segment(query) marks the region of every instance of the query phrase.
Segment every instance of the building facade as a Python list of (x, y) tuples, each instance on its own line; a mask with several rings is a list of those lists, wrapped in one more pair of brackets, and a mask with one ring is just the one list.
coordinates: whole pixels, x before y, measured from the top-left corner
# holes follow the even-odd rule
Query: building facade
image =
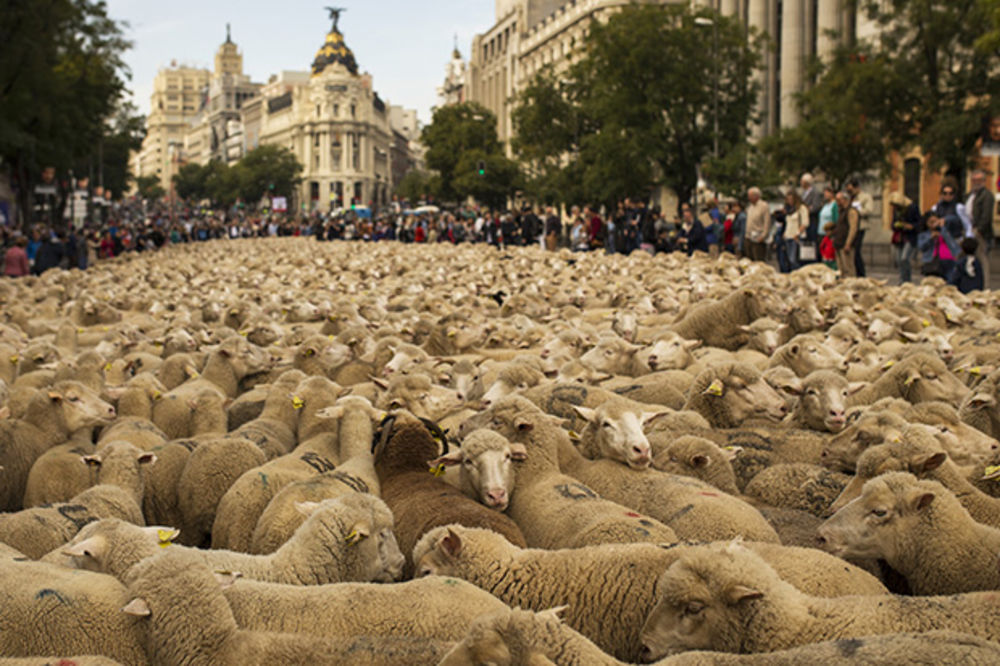
[(456, 44), (452, 56), (445, 69), (445, 79), (442, 85), (437, 89), (438, 105), (443, 107), (462, 103), (468, 101), (468, 64), (462, 56)]

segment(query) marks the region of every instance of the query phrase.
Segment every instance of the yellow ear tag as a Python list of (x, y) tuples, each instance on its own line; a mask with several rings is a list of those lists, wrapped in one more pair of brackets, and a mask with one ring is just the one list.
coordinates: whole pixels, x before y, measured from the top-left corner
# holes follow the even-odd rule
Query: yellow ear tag
[(9, 357), (9, 360), (11, 364), (17, 364), (19, 360), (19, 356), (17, 355), (13, 355)]
[(719, 397), (723, 395), (724, 390), (724, 386), (719, 380), (716, 380), (707, 388), (706, 392), (712, 395)]
[(351, 545), (356, 545), (360, 541), (359, 536), (356, 530), (352, 530), (352, 532), (348, 534), (345, 538), (346, 543), (347, 541)]
[(328, 339), (333, 340), (335, 339), (335, 336), (331, 334), (331, 335), (328, 336)]
[(437, 477), (442, 477), (445, 473), (445, 465), (446, 464), (442, 463), (438, 465), (429, 469), (430, 473)]
[(307, 349), (305, 352), (305, 356), (310, 356), (314, 355), (315, 352), (311, 349)]
[(113, 363), (109, 362), (104, 366), (104, 371), (107, 372), (111, 371), (112, 369), (112, 364)]
[(238, 334), (243, 337), (248, 337), (248, 332), (246, 331), (242, 331)]
[(1000, 472), (1000, 465), (996, 465), (994, 466), (987, 466), (984, 471), (984, 476), (988, 476)]
[(77, 331), (77, 333), (84, 333), (85, 331), (85, 329), (83, 328), (78, 328)]
[(298, 396), (293, 396), (292, 401), (293, 408), (296, 410), (302, 409), (304, 406), (304, 401)]
[(580, 436), (577, 432), (570, 430), (569, 432), (568, 430), (568, 435), (572, 441), (580, 441), (581, 437)]
[(161, 398), (161, 394), (158, 390), (154, 390), (152, 396), (154, 400), (158, 400)]
[(110, 328), (105, 326), (105, 327), (102, 328), (103, 331), (106, 332), (110, 330)]
[(159, 548), (166, 548), (172, 544), (173, 532), (170, 530), (157, 530), (158, 542)]
[(923, 327), (929, 327), (931, 326), (931, 322), (929, 320), (925, 319), (922, 322)]
[(736, 447), (735, 447), (731, 445), (730, 446), (726, 446), (722, 447), (724, 449), (722, 450), (730, 451), (735, 450)]
[(154, 347), (156, 347), (158, 348), (163, 346), (163, 343), (159, 342), (154, 342)]
[(969, 368), (968, 371), (971, 374), (977, 375), (981, 374), (982, 370), (982, 368), (978, 366), (974, 366), (976, 367)]
[(888, 369), (894, 366), (895, 365), (895, 361), (890, 360), (884, 365), (882, 369)]
[(454, 337), (456, 336), (456, 332), (454, 331), (448, 331), (447, 336), (450, 337)]

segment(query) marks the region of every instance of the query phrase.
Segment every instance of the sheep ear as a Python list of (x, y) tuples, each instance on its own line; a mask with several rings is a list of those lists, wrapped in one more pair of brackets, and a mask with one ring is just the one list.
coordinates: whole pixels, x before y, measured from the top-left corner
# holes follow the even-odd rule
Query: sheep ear
[(737, 328), (741, 331), (745, 333), (752, 333), (753, 329), (750, 326), (746, 325), (741, 325)]
[(370, 536), (371, 529), (369, 523), (362, 521), (357, 523), (352, 527), (350, 532), (343, 538), (348, 545), (356, 545)]
[(970, 399), (969, 406), (974, 409), (979, 409), (996, 404), (995, 400), (990, 394), (978, 393)]
[(698, 348), (702, 346), (702, 340), (688, 340), (683, 342), (682, 341), (682, 346), (689, 351)]
[(596, 418), (596, 414), (595, 410), (580, 406), (575, 406), (574, 404), (573, 409), (574, 411), (579, 417), (588, 422), (593, 422)]
[(555, 607), (537, 613), (540, 618), (551, 618), (562, 622), (562, 614), (568, 609), (569, 605), (565, 605), (561, 606)]
[(4, 419), (8, 419), (10, 416), (10, 410), (9, 406), (0, 407), (0, 420)]
[(785, 392), (791, 395), (798, 396), (802, 396), (803, 390), (800, 382), (796, 381), (789, 381), (781, 384), (780, 389)]
[(319, 502), (308, 501), (304, 502), (296, 502), (295, 507), (297, 511), (306, 516), (310, 516), (319, 506)]
[(100, 456), (96, 454), (93, 455), (81, 456), (81, 460), (86, 466), (100, 467), (102, 463)]
[(764, 597), (763, 592), (747, 586), (739, 585), (733, 585), (727, 592), (728, 601), (730, 605), (737, 605), (743, 602)]
[(801, 348), (799, 344), (795, 343), (797, 344), (792, 344), (789, 348), (789, 353), (794, 356), (798, 355)]
[(106, 544), (103, 538), (95, 536), (84, 540), (76, 544), (69, 545), (61, 551), (61, 554), (68, 557), (89, 557), (96, 560), (100, 556), (104, 554)]
[(151, 611), (146, 601), (141, 598), (134, 599), (121, 609), (125, 613), (130, 615), (143, 617), (151, 615)]
[(510, 451), (512, 460), (519, 461), (523, 461), (527, 459), (527, 449), (523, 444), (517, 443), (512, 443), (510, 446)]
[(866, 388), (869, 386), (869, 382), (865, 382), (853, 382), (849, 383), (848, 387), (848, 391), (849, 395), (853, 395)]
[(700, 454), (696, 454), (691, 457), (690, 462), (691, 466), (695, 468), (702, 468), (707, 467), (711, 460), (707, 456)]
[(48, 394), (49, 399), (54, 402), (59, 402), (63, 400), (63, 396), (59, 393), (51, 390)]
[(378, 378), (372, 377), (371, 380), (374, 385), (378, 388), (382, 390), (389, 390), (389, 384), (385, 381)]
[(659, 419), (670, 415), (673, 413), (669, 411), (660, 411), (658, 412), (644, 412), (641, 419), (643, 428), (649, 426)]
[(460, 451), (454, 451), (441, 456), (436, 459), (427, 462), (427, 465), (433, 470), (442, 466), (447, 467), (461, 464), (462, 460), (462, 452)]
[(716, 379), (701, 393), (704, 395), (710, 395), (718, 397), (723, 396), (725, 389), (724, 382), (720, 379)]
[(947, 460), (947, 454), (943, 452), (938, 452), (926, 458), (920, 466), (921, 470), (925, 472), (928, 472), (938, 468)]
[(723, 448), (723, 452), (727, 460), (731, 462), (743, 451), (743, 447), (739, 446), (728, 446)]
[(232, 586), (238, 579), (243, 577), (242, 573), (238, 571), (214, 571), (213, 575), (219, 584), (221, 589), (225, 589)]
[(456, 558), (461, 554), (463, 546), (461, 538), (453, 529), (449, 527), (448, 532), (439, 542), (438, 546), (440, 551), (449, 558)]
[(151, 465), (157, 461), (157, 456), (151, 452), (143, 452), (138, 455), (137, 459), (138, 465)]
[(913, 501), (913, 506), (914, 510), (919, 511), (923, 510), (930, 506), (935, 498), (934, 493), (919, 493)]
[(917, 369), (913, 369), (908, 373), (907, 377), (904, 382), (904, 385), (908, 387), (920, 379), (921, 375)]
[(912, 342), (916, 342), (921, 336), (918, 334), (911, 333), (904, 331), (900, 331), (900, 335), (904, 337)]
[(331, 406), (318, 410), (315, 415), (319, 418), (334, 420), (342, 417), (344, 412), (343, 406)]

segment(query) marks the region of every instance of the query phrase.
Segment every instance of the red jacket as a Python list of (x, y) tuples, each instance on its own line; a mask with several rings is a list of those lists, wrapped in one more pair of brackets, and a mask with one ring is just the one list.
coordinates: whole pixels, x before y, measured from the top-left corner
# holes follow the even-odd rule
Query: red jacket
[(30, 271), (28, 259), (25, 249), (17, 246), (13, 246), (7, 250), (5, 257), (5, 275), (12, 277), (19, 277), (28, 275)]
[(598, 215), (594, 215), (589, 222), (589, 240), (593, 241), (601, 238), (601, 233), (603, 224), (601, 219)]

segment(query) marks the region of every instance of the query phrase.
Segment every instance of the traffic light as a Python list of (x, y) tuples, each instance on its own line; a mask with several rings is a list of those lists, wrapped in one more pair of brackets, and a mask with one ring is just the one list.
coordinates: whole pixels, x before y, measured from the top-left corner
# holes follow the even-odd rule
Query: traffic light
[(486, 175), (486, 165), (485, 161), (481, 160), (478, 163), (478, 174), (481, 178)]

